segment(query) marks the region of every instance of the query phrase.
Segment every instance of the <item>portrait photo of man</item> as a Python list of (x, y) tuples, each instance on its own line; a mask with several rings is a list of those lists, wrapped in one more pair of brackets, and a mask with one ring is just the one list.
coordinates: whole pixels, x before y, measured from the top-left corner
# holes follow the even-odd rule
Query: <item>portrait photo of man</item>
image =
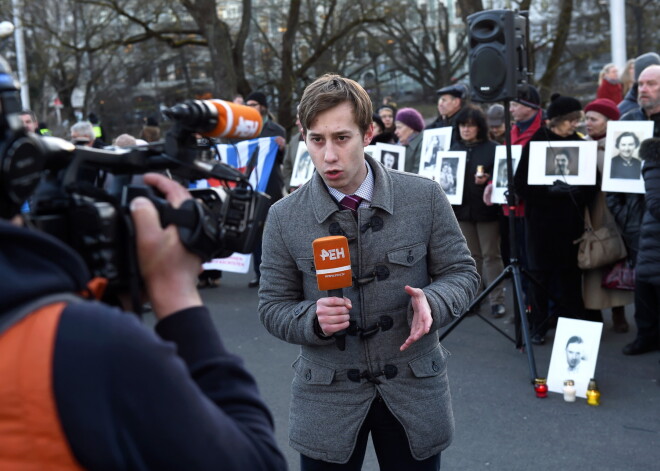
[(388, 151), (382, 151), (382, 162), (385, 167), (391, 169), (398, 169), (398, 163), (399, 157), (396, 153)]
[[(501, 188), (506, 188), (508, 185), (507, 160), (503, 159), (498, 162), (497, 170), (496, 187)], [(512, 164), (515, 170), (516, 166), (517, 159), (512, 159)]]
[(577, 159), (578, 152), (577, 149), (563, 148), (556, 148), (548, 147), (546, 153), (546, 175), (550, 176), (552, 175), (563, 176), (576, 175), (578, 166)]
[(610, 177), (622, 179), (641, 179), (641, 160), (635, 156), (640, 145), (640, 141), (637, 135), (632, 132), (624, 132), (617, 137), (615, 143), (615, 147), (618, 153), (611, 159)]
[(568, 339), (565, 350), (567, 365), (567, 371), (570, 373), (575, 373), (579, 372), (580, 366), (583, 361), (586, 360), (585, 351), (585, 344), (581, 336), (575, 335)]

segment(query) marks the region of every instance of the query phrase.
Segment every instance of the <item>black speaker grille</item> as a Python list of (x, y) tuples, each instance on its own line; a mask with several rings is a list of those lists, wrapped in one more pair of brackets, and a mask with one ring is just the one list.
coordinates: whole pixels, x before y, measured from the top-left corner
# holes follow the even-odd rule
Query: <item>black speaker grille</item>
[(480, 47), (473, 55), (470, 67), (470, 79), (473, 89), (480, 94), (486, 96), (499, 94), (506, 80), (507, 74), (507, 66), (504, 60), (502, 53), (495, 48), (489, 47)]

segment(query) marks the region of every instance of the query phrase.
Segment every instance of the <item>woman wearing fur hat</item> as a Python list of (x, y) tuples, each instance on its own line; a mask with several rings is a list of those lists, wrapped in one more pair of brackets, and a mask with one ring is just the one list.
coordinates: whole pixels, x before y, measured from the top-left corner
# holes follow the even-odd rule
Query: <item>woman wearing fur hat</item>
[[(551, 317), (559, 316), (586, 319), (588, 315), (583, 302), (581, 288), (581, 272), (577, 265), (577, 246), (572, 242), (581, 237), (584, 229), (584, 208), (596, 193), (596, 186), (578, 186), (570, 185), (559, 179), (551, 186), (528, 185), (530, 143), (524, 146), (514, 180), (517, 191), (526, 201), (525, 223), (526, 227), (529, 271), (543, 288), (531, 283), (529, 292), (532, 309), (530, 320), (533, 344), (543, 344), (549, 325), (549, 295), (555, 302), (555, 311)], [(575, 130), (582, 118), (582, 106), (576, 98), (554, 95), (548, 108), (546, 125), (541, 127), (532, 137), (530, 141), (576, 141), (583, 140)]]
[[(625, 317), (625, 305), (634, 303), (633, 291), (611, 290), (603, 288), (601, 284), (603, 273), (603, 268), (597, 268), (583, 271), (583, 297), (586, 309), (599, 311), (608, 308), (612, 309), (613, 331), (620, 333), (628, 332), (629, 327)], [(588, 104), (585, 108), (586, 120), (587, 140), (593, 140), (598, 142), (597, 164), (598, 172), (597, 186), (600, 187), (603, 171), (607, 121), (619, 119), (619, 112), (615, 102), (605, 98), (599, 98)], [(604, 192), (598, 190), (596, 195), (589, 207), (591, 222), (594, 230), (607, 226), (616, 227), (616, 221), (607, 207)]]

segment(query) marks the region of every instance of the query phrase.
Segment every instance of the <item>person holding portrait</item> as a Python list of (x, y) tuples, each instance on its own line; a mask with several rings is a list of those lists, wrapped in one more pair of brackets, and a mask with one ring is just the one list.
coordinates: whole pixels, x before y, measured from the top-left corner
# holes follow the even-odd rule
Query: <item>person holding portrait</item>
[[(475, 260), (479, 274), (486, 285), (494, 281), (503, 270), (503, 265), (500, 249), (499, 206), (486, 206), (483, 200), (484, 190), (493, 173), (496, 143), (488, 139), (488, 127), (485, 113), (479, 108), (469, 105), (458, 112), (455, 121), (459, 131), (459, 140), (449, 150), (466, 152), (466, 165), (462, 203), (453, 208), (472, 255)], [(499, 318), (505, 315), (504, 296), (504, 284), (499, 284), (489, 295), (492, 317)]]
[[(558, 178), (553, 185), (528, 185), (528, 176), (530, 161), (530, 143), (524, 146), (514, 180), (516, 189), (526, 201), (525, 224), (529, 272), (544, 289), (531, 282), (528, 287), (529, 300), (532, 308), (530, 319), (533, 344), (544, 344), (551, 317), (559, 316), (589, 320), (601, 320), (589, 316), (584, 307), (581, 288), (581, 272), (577, 264), (577, 245), (572, 243), (583, 235), (584, 227), (584, 208), (596, 192), (596, 186), (582, 186), (570, 185)], [(576, 98), (554, 94), (547, 110), (547, 121), (532, 137), (530, 141), (558, 142), (582, 140), (576, 129), (582, 118), (582, 106)], [(549, 299), (555, 300), (554, 312), (550, 312)]]
[[(625, 306), (634, 302), (633, 292), (621, 290), (602, 288), (603, 272), (611, 267), (605, 268), (596, 268), (583, 271), (582, 281), (583, 285), (583, 298), (586, 309), (600, 311), (611, 308), (612, 316), (612, 331), (619, 333), (626, 333), (630, 329), (625, 316)], [(604, 165), (605, 146), (607, 126), (608, 121), (615, 121), (619, 119), (619, 111), (615, 103), (608, 99), (603, 98), (592, 101), (585, 107), (587, 140), (598, 141), (597, 160), (597, 187), (600, 188)], [(594, 231), (604, 227), (614, 227), (618, 230), (614, 216), (607, 207), (605, 192), (597, 191), (595, 197), (588, 206), (592, 227)]]

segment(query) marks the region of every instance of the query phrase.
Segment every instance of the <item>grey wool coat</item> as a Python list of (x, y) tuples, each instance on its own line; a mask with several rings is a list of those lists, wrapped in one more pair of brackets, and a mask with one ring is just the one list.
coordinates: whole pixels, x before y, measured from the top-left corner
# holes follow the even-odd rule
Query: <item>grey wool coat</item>
[[(282, 340), (301, 345), (300, 355), (294, 363), (289, 431), (290, 445), (299, 452), (314, 459), (340, 463), (347, 462), (354, 448), (359, 430), (378, 392), (406, 431), (412, 455), (420, 461), (440, 452), (451, 443), (454, 425), (447, 374), (447, 351), (439, 344), (438, 330), (463, 312), (477, 291), (479, 280), (474, 263), (450, 205), (438, 184), (421, 176), (388, 170), (368, 156), (367, 161), (374, 173), (375, 185), (371, 207), (358, 209), (357, 222), (349, 210), (340, 210), (318, 173), (298, 190), (271, 207), (264, 231), (259, 310), (260, 319), (268, 331)], [(328, 294), (318, 290), (313, 260), (312, 242), (317, 238), (340, 234), (348, 237), (354, 287), (344, 289), (344, 295), (352, 301), (351, 322), (344, 352), (338, 349), (333, 339), (323, 339), (314, 332), (316, 301)], [(404, 290), (405, 285), (422, 288), (432, 309), (433, 323), (430, 332), (403, 352), (398, 350), (409, 335), (412, 312), (410, 297)]]

